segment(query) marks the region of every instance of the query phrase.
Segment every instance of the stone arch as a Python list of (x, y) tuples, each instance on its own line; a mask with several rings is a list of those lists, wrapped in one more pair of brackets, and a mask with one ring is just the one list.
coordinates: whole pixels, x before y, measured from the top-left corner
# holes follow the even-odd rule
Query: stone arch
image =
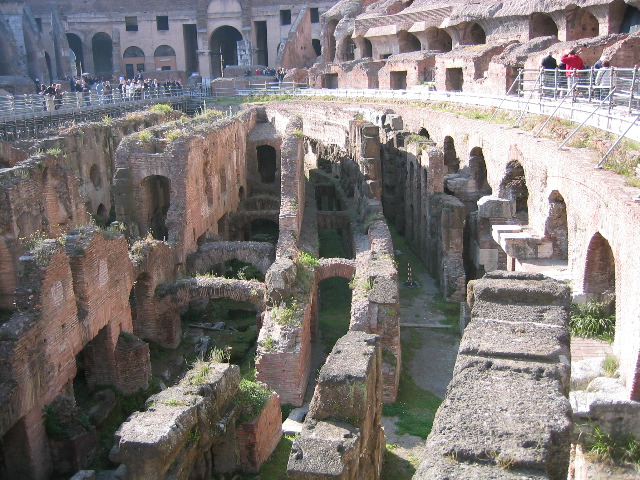
[(145, 57), (144, 51), (140, 48), (136, 46), (131, 46), (126, 49), (125, 50), (123, 54), (123, 58), (140, 58), (144, 59)]
[(91, 72), (96, 76), (105, 75), (109, 77), (113, 74), (113, 43), (111, 38), (107, 33), (99, 32), (92, 37), (92, 51), (94, 63), (94, 72)]
[(170, 181), (167, 177), (158, 175), (151, 175), (143, 179), (141, 183), (144, 201), (142, 207), (146, 229), (151, 232), (154, 239), (159, 240), (166, 240), (168, 237), (168, 229), (166, 225), (167, 213), (170, 206)]
[[(640, 11), (637, 7), (630, 5), (623, 5), (625, 12), (622, 19), (620, 26), (618, 30), (619, 33), (632, 33), (637, 32), (640, 28)], [(615, 5), (615, 4), (621, 2), (613, 2), (611, 6), (612, 11)], [(611, 12), (609, 16), (611, 19)]]
[(136, 46), (131, 46), (124, 50), (123, 57), (125, 71), (127, 78), (134, 78), (136, 71), (144, 71), (145, 61), (145, 56), (144, 51), (140, 48)]
[(426, 138), (429, 139), (431, 138), (430, 135), (426, 129), (426, 128), (423, 127), (419, 130), (418, 135)]
[(334, 35), (338, 23), (338, 19), (333, 19), (328, 22), (327, 28), (326, 46), (327, 45), (325, 60), (326, 63), (331, 63), (334, 61), (336, 54), (336, 40)]
[(446, 30), (433, 26), (428, 28), (425, 32), (426, 39), (427, 49), (433, 51), (448, 52), (452, 50), (452, 39), (450, 35)]
[[(175, 50), (169, 45), (161, 45), (155, 49), (154, 54), (154, 66), (156, 70), (177, 70), (177, 63)], [(236, 61), (237, 64), (237, 58)]]
[(372, 58), (373, 56), (373, 48), (372, 44), (370, 40), (366, 38), (363, 38), (362, 45), (362, 53), (361, 57), (364, 58)]
[(478, 23), (474, 22), (468, 22), (462, 25), (462, 30), (460, 33), (460, 37), (459, 41), (460, 45), (477, 45), (486, 43), (486, 34), (484, 30)]
[(418, 38), (414, 35), (404, 30), (398, 31), (397, 37), (399, 49), (399, 53), (405, 53), (419, 51), (421, 50), (421, 44)]
[(276, 181), (277, 163), (277, 153), (275, 148), (270, 145), (260, 145), (256, 147), (258, 168), (258, 172), (260, 175), (262, 183), (271, 184)]
[(445, 136), (443, 143), (443, 149), (444, 163), (447, 169), (447, 173), (458, 173), (460, 166), (460, 161), (456, 154), (454, 139), (450, 136)]
[(508, 199), (515, 200), (516, 204), (516, 213), (527, 215), (528, 211), (528, 202), (529, 194), (527, 186), (524, 168), (518, 160), (512, 160), (507, 163), (505, 174), (500, 185), (500, 197)]
[(341, 61), (351, 61), (355, 59), (355, 53), (356, 45), (351, 36), (347, 36), (341, 41), (339, 45), (339, 52), (337, 58)]
[(69, 47), (72, 54), (72, 58), (75, 68), (74, 75), (79, 76), (84, 70), (84, 63), (83, 48), (82, 41), (79, 36), (73, 33), (67, 33), (66, 36)]
[(475, 191), (479, 192), (485, 195), (492, 195), (492, 189), (488, 182), (486, 162), (483, 153), (482, 148), (478, 147), (474, 147), (471, 151), (469, 160), (470, 178), (475, 188)]
[(95, 220), (97, 225), (101, 227), (106, 227), (107, 225), (109, 214), (104, 204), (100, 203), (96, 211)]
[(222, 76), (222, 68), (231, 65), (238, 65), (237, 46), (237, 42), (243, 40), (242, 34), (235, 28), (227, 24), (216, 29), (211, 35), (209, 43), (211, 54), (211, 73), (213, 77), (218, 77)]
[(551, 240), (553, 248), (552, 256), (557, 259), (564, 260), (568, 260), (568, 228), (566, 204), (562, 195), (557, 190), (553, 190), (548, 198), (549, 204), (549, 211), (547, 219), (545, 223), (545, 236)]
[(566, 34), (566, 40), (569, 41), (595, 37), (599, 36), (599, 23), (596, 17), (587, 9), (578, 7), (574, 5), (566, 8), (566, 21), (567, 25)]
[(552, 18), (547, 14), (539, 12), (535, 12), (530, 16), (529, 23), (529, 37), (530, 39), (547, 36), (558, 36), (558, 27)]
[(597, 232), (592, 237), (587, 250), (583, 286), (583, 292), (587, 295), (589, 300), (610, 300), (615, 296), (616, 282), (616, 272), (615, 258), (613, 252), (607, 239)]

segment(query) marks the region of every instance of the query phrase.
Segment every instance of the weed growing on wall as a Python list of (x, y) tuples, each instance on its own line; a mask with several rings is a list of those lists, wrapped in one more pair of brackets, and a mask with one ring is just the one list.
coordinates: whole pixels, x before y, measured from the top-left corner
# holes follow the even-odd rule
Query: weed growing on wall
[(600, 460), (607, 461), (618, 461), (632, 463), (636, 465), (640, 465), (640, 442), (634, 435), (630, 434), (614, 435), (603, 432), (598, 426), (592, 424), (591, 431), (591, 438), (587, 441), (585, 446), (588, 453)]

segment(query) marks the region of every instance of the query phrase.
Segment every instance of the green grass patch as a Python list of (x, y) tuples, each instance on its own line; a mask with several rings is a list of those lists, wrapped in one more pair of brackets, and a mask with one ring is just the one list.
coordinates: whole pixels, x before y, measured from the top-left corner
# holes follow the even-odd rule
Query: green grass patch
[(240, 480), (289, 480), (287, 473), (287, 466), (292, 444), (295, 436), (285, 435), (282, 438), (274, 451), (267, 461), (260, 467), (258, 475), (252, 474), (243, 474), (237, 477)]
[(591, 434), (591, 438), (585, 445), (586, 451), (600, 460), (610, 462), (615, 461), (640, 465), (640, 442), (633, 434), (613, 435), (605, 433), (598, 427), (594, 425)]
[(445, 318), (442, 323), (451, 326), (451, 333), (458, 335), (460, 334), (460, 326), (459, 322), (460, 318), (460, 304), (456, 302), (448, 302), (442, 299), (442, 296), (441, 296), (430, 303), (430, 309), (440, 312)]
[(346, 258), (346, 254), (341, 236), (337, 232), (335, 229), (328, 229), (319, 233), (319, 254), (320, 258)]
[(441, 402), (439, 398), (430, 392), (418, 387), (410, 375), (406, 366), (410, 364), (415, 354), (415, 350), (420, 348), (422, 342), (419, 334), (414, 334), (402, 342), (402, 356), (404, 367), (401, 372), (397, 401), (383, 406), (383, 416), (398, 417), (396, 424), (398, 435), (409, 434), (426, 439), (432, 427), (435, 414)]
[(384, 453), (384, 462), (380, 478), (380, 480), (411, 480), (416, 470), (416, 466), (410, 461), (401, 457), (394, 452), (393, 446), (387, 444), (387, 448)]

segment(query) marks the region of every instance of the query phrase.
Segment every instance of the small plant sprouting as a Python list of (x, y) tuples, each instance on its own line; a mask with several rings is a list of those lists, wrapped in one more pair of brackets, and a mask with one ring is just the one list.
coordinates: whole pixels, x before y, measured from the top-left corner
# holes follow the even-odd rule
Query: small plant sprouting
[(313, 268), (317, 266), (319, 262), (318, 258), (316, 257), (312, 254), (305, 251), (301, 251), (298, 257), (298, 261), (305, 266)]
[(224, 348), (213, 347), (209, 355), (209, 361), (216, 363), (229, 363), (231, 356), (231, 348), (232, 347), (228, 346)]
[(173, 129), (169, 130), (164, 133), (164, 137), (168, 142), (172, 142), (177, 139), (184, 135), (183, 131), (179, 129)]
[(292, 133), (296, 136), (302, 138), (305, 136), (303, 131), (298, 129), (294, 129)]
[(55, 157), (59, 157), (63, 155), (63, 153), (62, 149), (58, 148), (49, 148), (51, 149), (47, 149), (45, 153), (48, 155)]
[(265, 350), (270, 353), (273, 353), (277, 351), (277, 345), (275, 341), (272, 337), (267, 337), (267, 338), (259, 342), (258, 343), (259, 346)]
[(619, 362), (616, 356), (611, 354), (607, 355), (602, 364), (604, 370), (607, 377), (614, 377), (619, 367)]
[(151, 143), (154, 137), (153, 133), (149, 130), (145, 130), (141, 131), (137, 134), (138, 139), (141, 143), (146, 144)]

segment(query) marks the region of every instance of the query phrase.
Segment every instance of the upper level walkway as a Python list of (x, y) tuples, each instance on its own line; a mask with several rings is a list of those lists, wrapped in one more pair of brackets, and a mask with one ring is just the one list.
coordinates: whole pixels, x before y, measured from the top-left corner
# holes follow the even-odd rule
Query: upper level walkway
[(513, 126), (518, 126), (525, 113), (562, 118), (608, 131), (640, 142), (640, 122), (636, 122), (640, 113), (640, 76), (637, 69), (620, 69), (610, 68), (604, 82), (596, 69), (585, 70), (567, 78), (566, 72), (558, 70), (522, 70), (506, 94), (498, 95), (469, 92), (435, 90), (433, 83), (403, 90), (357, 89), (312, 89), (303, 84), (288, 82), (240, 82), (211, 87), (200, 85), (182, 88), (164, 89), (127, 96), (115, 91), (109, 96), (95, 93), (65, 93), (62, 98), (48, 103), (43, 95), (29, 95), (13, 97), (0, 97), (0, 139), (11, 141), (19, 138), (42, 137), (64, 123), (84, 121), (100, 121), (106, 116), (114, 118), (154, 103), (168, 103), (190, 113), (207, 98), (241, 95), (298, 95), (308, 97), (330, 97), (356, 99), (399, 99), (409, 101), (448, 102), (521, 112)]

